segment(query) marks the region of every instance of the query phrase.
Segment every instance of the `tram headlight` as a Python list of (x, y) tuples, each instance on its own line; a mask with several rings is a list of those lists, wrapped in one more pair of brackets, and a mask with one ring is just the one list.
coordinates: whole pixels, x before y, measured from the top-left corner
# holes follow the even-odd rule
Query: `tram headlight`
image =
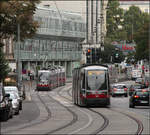
[(83, 97), (86, 97), (86, 95), (87, 94), (83, 93)]

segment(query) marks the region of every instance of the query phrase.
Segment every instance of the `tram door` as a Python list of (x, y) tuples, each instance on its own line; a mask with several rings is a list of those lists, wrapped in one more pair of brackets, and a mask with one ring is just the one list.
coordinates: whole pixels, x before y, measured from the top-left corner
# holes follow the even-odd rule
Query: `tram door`
[[(85, 73), (82, 71), (81, 70), (80, 77), (80, 86), (79, 90), (80, 88), (79, 93), (80, 97), (79, 98), (79, 103), (82, 107), (83, 103), (82, 99), (83, 101), (82, 97), (83, 99), (83, 93), (84, 95), (86, 91), (85, 90)], [(81, 95), (82, 95), (82, 96), (81, 97)]]

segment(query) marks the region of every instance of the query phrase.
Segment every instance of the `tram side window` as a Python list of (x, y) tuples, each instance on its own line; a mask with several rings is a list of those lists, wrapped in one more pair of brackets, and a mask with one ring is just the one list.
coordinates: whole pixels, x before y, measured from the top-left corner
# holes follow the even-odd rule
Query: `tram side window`
[(85, 74), (81, 74), (82, 85), (82, 89), (85, 89)]

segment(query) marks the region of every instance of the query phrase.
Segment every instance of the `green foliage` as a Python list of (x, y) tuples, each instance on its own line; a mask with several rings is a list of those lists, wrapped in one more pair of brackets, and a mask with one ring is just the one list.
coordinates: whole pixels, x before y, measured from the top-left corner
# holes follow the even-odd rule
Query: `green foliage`
[(135, 52), (132, 52), (128, 53), (126, 62), (130, 64), (134, 64), (136, 62), (135, 57)]
[(144, 22), (146, 23), (136, 32), (134, 38), (135, 36), (135, 40), (137, 44), (136, 48), (136, 52), (135, 56), (136, 60), (147, 59), (148, 61), (149, 57), (149, 24), (148, 22)]
[(117, 0), (111, 1), (113, 0), (109, 0), (108, 2), (107, 17), (107, 36), (109, 39), (110, 37), (112, 41), (117, 41), (118, 39), (120, 40), (124, 40), (124, 39), (126, 36), (126, 32), (124, 31), (123, 24), (123, 9), (119, 8), (119, 1)]
[(0, 82), (2, 82), (2, 81), (7, 75), (10, 70), (8, 66), (7, 62), (4, 56), (3, 52), (2, 43), (0, 46)]
[[(133, 6), (130, 7), (129, 10), (125, 11), (119, 8), (119, 4), (118, 0), (109, 0), (108, 4), (107, 15), (107, 32), (106, 37), (110, 39), (112, 43), (112, 41), (116, 41), (125, 40), (130, 42), (134, 40), (136, 43), (136, 53), (131, 54), (131, 56), (128, 56), (128, 62), (132, 62), (129, 59), (134, 57), (135, 61), (143, 59), (149, 59), (148, 38), (149, 32), (148, 34), (149, 26), (149, 20), (150, 22), (149, 14), (147, 13), (142, 12), (139, 7)], [(119, 24), (120, 25), (122, 26), (122, 29), (118, 29)], [(115, 16), (119, 15), (118, 16), (118, 17)], [(121, 21), (122, 20), (124, 21)]]
[(18, 0), (14, 0), (8, 1), (9, 0), (4, 0), (0, 2), (0, 41), (0, 81), (2, 81), (5, 77), (9, 71), (8, 64), (4, 56), (3, 51), (3, 44), (2, 39), (6, 39), (10, 37), (13, 37), (14, 40), (17, 40), (17, 25), (20, 24), (20, 36), (21, 40), (24, 40), (26, 38), (31, 38), (35, 33), (39, 25), (38, 26), (38, 22), (33, 20), (33, 16), (36, 9), (36, 4), (40, 3), (39, 2), (39, 0), (26, 0), (22, 1)]
[(15, 41), (17, 38), (17, 26), (19, 22), (21, 30), (21, 40), (28, 38), (34, 35), (38, 27), (38, 22), (34, 21), (33, 18), (34, 13), (36, 9), (36, 4), (39, 3), (39, 0), (29, 1), (31, 0), (17, 1), (19, 0), (15, 0), (11, 1), (4, 1), (0, 2), (0, 32), (1, 30), (0, 37), (2, 39), (6, 39), (7, 37), (14, 36)]
[(111, 57), (113, 57), (113, 52), (115, 51), (115, 47), (112, 45), (108, 43), (105, 43), (104, 49), (105, 50), (101, 52), (102, 63), (110, 63), (111, 61)]
[(144, 19), (143, 14), (145, 14), (141, 12), (140, 8), (135, 6), (131, 6), (128, 11), (125, 12), (124, 17), (124, 23), (125, 29), (127, 33), (127, 40), (130, 41), (134, 40), (133, 34), (137, 32), (139, 28), (143, 25), (144, 21)]

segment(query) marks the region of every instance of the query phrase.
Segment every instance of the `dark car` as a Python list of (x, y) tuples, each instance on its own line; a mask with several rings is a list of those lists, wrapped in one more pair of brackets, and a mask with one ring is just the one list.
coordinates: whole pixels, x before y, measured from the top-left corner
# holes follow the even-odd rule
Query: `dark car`
[(3, 88), (2, 83), (0, 83), (0, 115), (1, 119), (5, 121), (9, 119), (7, 118), (12, 118), (13, 116), (12, 101), (9, 97), (10, 97), (10, 94), (6, 94)]
[(129, 89), (129, 96), (131, 96), (136, 89), (141, 89), (145, 88), (145, 86), (141, 84), (133, 84), (135, 85), (131, 85)]
[(130, 108), (134, 108), (136, 106), (148, 106), (149, 104), (149, 95), (150, 91), (147, 89), (141, 89), (134, 91), (134, 92), (130, 98), (129, 101), (129, 106)]

